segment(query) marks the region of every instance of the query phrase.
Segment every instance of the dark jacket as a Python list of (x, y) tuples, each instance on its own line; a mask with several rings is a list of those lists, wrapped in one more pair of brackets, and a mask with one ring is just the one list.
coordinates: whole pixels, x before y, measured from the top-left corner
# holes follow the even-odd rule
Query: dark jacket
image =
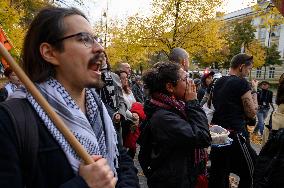
[(197, 98), (199, 102), (201, 102), (206, 92), (208, 87), (203, 84), (202, 84), (198, 91), (197, 92)]
[[(64, 153), (56, 141), (49, 132), (39, 117), (36, 114), (37, 121), (35, 121), (40, 123), (31, 123), (30, 126), (38, 126), (38, 135), (33, 135), (38, 137), (38, 151), (36, 156), (33, 160), (35, 165), (35, 170), (33, 174), (28, 174), (27, 178), (23, 178), (25, 174), (27, 174), (23, 167), (24, 162), (19, 150), (23, 141), (17, 139), (14, 125), (12, 125), (12, 120), (8, 113), (0, 106), (0, 145), (1, 149), (0, 156), (0, 187), (23, 188), (21, 187), (32, 188), (30, 187), (39, 188), (82, 188), (87, 188), (88, 186), (81, 176), (75, 175)], [(117, 187), (126, 188), (139, 187), (136, 168), (134, 166), (132, 159), (127, 155), (125, 150), (122, 147), (120, 142), (118, 146), (120, 154), (119, 159), (118, 180)], [(25, 100), (28, 108), (32, 108), (30, 104), (24, 99), (11, 99), (14, 100)]]
[(153, 147), (151, 167), (152, 173), (148, 179), (148, 184), (150, 188), (156, 188), (160, 187), (167, 188), (193, 188), (196, 180), (196, 172), (194, 168), (194, 154), (195, 148), (205, 148), (209, 146), (211, 141), (207, 119), (205, 114), (196, 100), (186, 103), (186, 112), (188, 120), (181, 118), (177, 111), (171, 110), (167, 110), (150, 103), (145, 104), (145, 110), (147, 115), (150, 119), (151, 130), (153, 138)]
[(8, 96), (8, 93), (6, 89), (5, 88), (5, 87), (1, 88), (0, 89), (0, 102), (2, 102), (6, 100)]
[(98, 94), (101, 98), (104, 103), (107, 107), (109, 112), (112, 111), (110, 114), (111, 118), (113, 118), (114, 113), (118, 113), (122, 115), (125, 120), (126, 116), (127, 106), (124, 99), (122, 89), (121, 83), (120, 79), (118, 75), (110, 71), (105, 69), (106, 70), (102, 70), (102, 79), (105, 83), (105, 85), (100, 89), (96, 89), (96, 90)]
[(273, 106), (272, 102), (273, 98), (273, 92), (267, 89), (261, 89), (257, 91), (257, 97), (258, 105), (259, 109), (269, 109), (271, 104), (272, 107)]
[(133, 94), (137, 102), (144, 103), (144, 94), (141, 86), (139, 86), (136, 82), (134, 85), (133, 83), (132, 90)]

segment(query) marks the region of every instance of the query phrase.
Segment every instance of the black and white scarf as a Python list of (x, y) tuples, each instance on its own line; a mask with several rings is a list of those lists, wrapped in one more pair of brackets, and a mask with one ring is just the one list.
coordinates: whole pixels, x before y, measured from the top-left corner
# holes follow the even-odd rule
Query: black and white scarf
[(8, 97), (9, 96), (14, 92), (15, 92), (16, 88), (17, 90), (17, 85), (12, 83), (13, 82), (9, 82), (4, 86), (8, 93)]
[[(53, 108), (55, 112), (59, 115), (70, 130), (78, 140), (85, 148), (90, 155), (101, 155), (106, 158), (115, 175), (118, 167), (118, 159), (117, 136), (111, 119), (104, 105), (98, 97), (94, 89), (86, 89), (86, 116), (81, 110), (62, 85), (57, 80), (50, 78), (49, 80), (40, 84), (37, 84), (37, 87), (45, 98)], [(39, 116), (43, 121), (48, 130), (60, 145), (73, 169), (77, 174), (81, 159), (76, 153), (61, 133), (56, 127), (39, 104), (38, 104), (30, 93), (23, 94), (24, 90), (17, 90), (12, 98), (17, 98), (25, 96), (34, 108)]]

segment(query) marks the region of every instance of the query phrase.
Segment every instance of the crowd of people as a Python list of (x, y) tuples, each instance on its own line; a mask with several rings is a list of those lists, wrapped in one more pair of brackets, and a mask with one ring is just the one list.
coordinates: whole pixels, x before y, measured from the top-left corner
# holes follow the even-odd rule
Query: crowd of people
[[(115, 72), (111, 66), (107, 54), (97, 41), (92, 32), (92, 28), (84, 13), (74, 8), (45, 8), (36, 15), (27, 32), (24, 42), (21, 65), (24, 71), (81, 144), (92, 157), (93, 164), (85, 164), (55, 125), (51, 119), (9, 67), (5, 71), (8, 82), (0, 91), (0, 187), (28, 188), (35, 187), (54, 187), (129, 188), (139, 187), (139, 181), (133, 160), (137, 149), (137, 142), (140, 146), (139, 161), (146, 177), (149, 188), (229, 188), (229, 178), (230, 172), (240, 176), (239, 188), (262, 187), (255, 179), (259, 178), (254, 166), (259, 166), (258, 156), (250, 144), (250, 135), (247, 128), (248, 122), (257, 122), (253, 135), (263, 135), (264, 146), (271, 132), (283, 129), (284, 79), (282, 74), (280, 79), (276, 98), (277, 110), (273, 105), (273, 93), (268, 89), (270, 84), (266, 81), (259, 83), (253, 79), (250, 83), (246, 78), (253, 67), (253, 57), (244, 53), (237, 54), (232, 58), (228, 75), (220, 77), (213, 72), (209, 72), (194, 80), (189, 76), (189, 54), (183, 48), (175, 48), (171, 50), (168, 61), (156, 63), (142, 75), (133, 75), (130, 64), (121, 62)], [(213, 146), (209, 128), (217, 124), (229, 132), (230, 142)], [(266, 128), (266, 121), (271, 106), (273, 110), (269, 123), (271, 131)], [(269, 184), (276, 188), (284, 187), (283, 181)], [(211, 146), (210, 154), (207, 150)], [(211, 164), (208, 169), (208, 160)]]

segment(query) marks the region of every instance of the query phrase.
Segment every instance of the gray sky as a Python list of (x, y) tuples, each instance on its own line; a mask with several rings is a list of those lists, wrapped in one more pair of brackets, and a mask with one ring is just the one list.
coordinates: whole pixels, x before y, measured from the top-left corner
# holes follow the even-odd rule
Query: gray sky
[[(92, 22), (98, 21), (102, 18), (102, 13), (106, 10), (107, 4), (108, 1), (108, 13), (109, 13), (108, 17), (111, 18), (116, 18), (123, 19), (136, 13), (141, 13), (146, 15), (149, 14), (150, 10), (150, 5), (152, 0), (84, 0), (85, 4), (85, 6), (75, 6), (77, 7), (85, 12)], [(220, 10), (224, 11), (227, 13), (242, 9), (243, 8), (247, 7), (250, 3), (257, 1), (255, 0), (224, 0), (224, 3), (222, 7), (220, 7)], [(66, 1), (70, 1), (69, 6), (74, 6), (73, 0), (68, 0)]]

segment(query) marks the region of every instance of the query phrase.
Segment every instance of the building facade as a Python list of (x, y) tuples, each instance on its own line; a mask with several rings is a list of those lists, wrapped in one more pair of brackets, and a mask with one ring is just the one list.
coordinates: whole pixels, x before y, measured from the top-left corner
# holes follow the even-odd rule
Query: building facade
[(264, 79), (272, 83), (277, 83), (278, 80), (281, 74), (284, 73), (284, 24), (276, 26), (272, 28), (271, 27), (271, 32), (269, 32), (270, 29), (263, 27), (262, 26), (263, 21), (261, 17), (259, 17), (255, 16), (252, 7), (249, 7), (244, 9), (232, 12), (228, 14), (224, 15), (224, 19), (226, 22), (230, 22), (235, 20), (238, 19), (244, 19), (250, 17), (252, 18), (252, 24), (255, 26), (256, 30), (255, 34), (255, 38), (259, 40), (263, 46), (271, 46), (272, 44), (276, 44), (280, 53), (281, 57), (282, 65), (276, 65), (257, 68), (254, 68), (251, 73), (251, 77), (258, 80), (264, 80)]

